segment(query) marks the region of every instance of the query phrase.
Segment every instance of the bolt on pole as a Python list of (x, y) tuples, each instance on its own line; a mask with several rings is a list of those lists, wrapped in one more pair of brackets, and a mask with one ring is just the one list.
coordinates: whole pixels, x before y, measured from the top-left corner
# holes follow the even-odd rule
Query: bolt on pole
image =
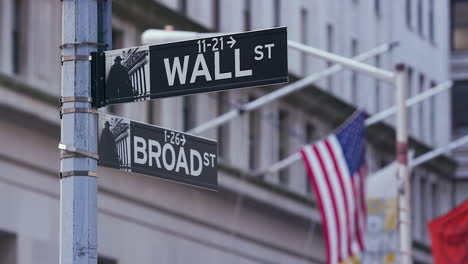
[[(68, 98), (62, 101), (61, 144), (63, 150), (61, 154), (60, 205), (60, 252), (59, 256), (61, 264), (96, 264), (98, 255), (97, 250), (97, 162), (95, 153), (97, 153), (97, 115), (92, 113), (90, 100), (91, 96), (91, 68), (90, 53), (97, 51), (97, 0), (62, 0), (62, 98)], [(77, 111), (85, 109), (91, 111)]]

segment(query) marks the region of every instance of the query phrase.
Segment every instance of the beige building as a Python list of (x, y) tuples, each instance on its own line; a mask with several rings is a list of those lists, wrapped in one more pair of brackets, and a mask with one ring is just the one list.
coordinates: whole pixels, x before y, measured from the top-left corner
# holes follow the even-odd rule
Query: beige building
[[(255, 177), (255, 172), (298, 150), (302, 146), (329, 134), (347, 118), (358, 105), (372, 114), (393, 104), (393, 91), (386, 85), (361, 75), (344, 72), (235, 120), (219, 128), (206, 132), (203, 136), (219, 140), (219, 192), (211, 192), (152, 178), (105, 168), (99, 168), (98, 224), (99, 264), (203, 263), (324, 263), (324, 250), (319, 213), (302, 164), (298, 163), (275, 175)], [(60, 85), (61, 3), (55, 0), (0, 0), (0, 264), (58, 263), (59, 227), (59, 152), (57, 147), (60, 137), (59, 103)], [(449, 78), (449, 5), (447, 1), (390, 1), (352, 0), (343, 1), (267, 0), (236, 1), (222, 0), (135, 0), (131, 1), (113, 0), (113, 47), (120, 48), (139, 45), (141, 32), (149, 28), (162, 28), (168, 24), (179, 30), (233, 32), (287, 25), (289, 38), (347, 56), (353, 56), (388, 41), (399, 40), (401, 47), (370, 62), (391, 70), (393, 64), (405, 60), (413, 71), (411, 93), (416, 94)], [(241, 104), (255, 99), (279, 86), (198, 95), (111, 106), (104, 110), (124, 117), (180, 130), (187, 130)], [(416, 263), (431, 263), (429, 242), (426, 227), (427, 221), (448, 211), (467, 196), (454, 175), (458, 163), (445, 155), (416, 168), (413, 179), (413, 232)], [(448, 142), (452, 134), (450, 122), (451, 94), (445, 94), (411, 112), (412, 145), (419, 154)], [(394, 131), (391, 120), (369, 127), (369, 168), (375, 171), (392, 161), (394, 156)], [(291, 50), (289, 55), (290, 81), (324, 68), (326, 63)]]

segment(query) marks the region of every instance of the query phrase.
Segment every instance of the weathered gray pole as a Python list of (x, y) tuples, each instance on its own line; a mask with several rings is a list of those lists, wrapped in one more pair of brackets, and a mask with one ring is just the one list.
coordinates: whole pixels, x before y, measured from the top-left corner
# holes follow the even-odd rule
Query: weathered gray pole
[(97, 157), (97, 115), (92, 112), (90, 100), (91, 94), (91, 88), (90, 71), (91, 63), (89, 59), (90, 53), (97, 50), (97, 0), (62, 0), (62, 7), (62, 98), (61, 143), (60, 147), (63, 151), (61, 155), (61, 176), (60, 185), (61, 189), (60, 208), (60, 264), (96, 264), (98, 255), (97, 250)]
[(396, 155), (398, 167), (398, 180), (399, 184), (398, 193), (399, 215), (400, 248), (400, 259), (399, 263), (404, 264), (412, 264), (412, 247), (411, 224), (410, 191), (410, 168), (408, 165), (408, 142), (407, 119), (407, 108), (405, 103), (407, 91), (407, 78), (405, 66), (404, 64), (397, 64), (395, 69), (396, 103), (397, 112), (396, 113)]

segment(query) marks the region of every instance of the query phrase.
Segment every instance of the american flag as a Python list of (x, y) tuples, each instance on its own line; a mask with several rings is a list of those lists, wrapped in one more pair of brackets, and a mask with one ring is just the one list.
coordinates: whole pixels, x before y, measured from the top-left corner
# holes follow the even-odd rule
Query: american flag
[(338, 129), (336, 133), (317, 143), (305, 146), (301, 151), (302, 156), (307, 169), (310, 181), (314, 189), (320, 210), (326, 246), (327, 263), (334, 264), (347, 260), (352, 256), (364, 249), (363, 238), (365, 230), (367, 217), (364, 183), (366, 174), (365, 153), (365, 128), (364, 124), (365, 116), (364, 112), (357, 112), (343, 126)]

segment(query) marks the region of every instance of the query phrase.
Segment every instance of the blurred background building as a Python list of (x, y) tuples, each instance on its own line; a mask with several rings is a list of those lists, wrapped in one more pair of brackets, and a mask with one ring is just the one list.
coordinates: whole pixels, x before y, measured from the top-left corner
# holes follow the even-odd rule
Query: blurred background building
[[(274, 175), (256, 177), (255, 172), (272, 164), (333, 131), (357, 108), (364, 108), (370, 115), (394, 105), (394, 88), (372, 78), (348, 71), (344, 71), (202, 135), (219, 141), (220, 191), (216, 193), (106, 168), (99, 169), (99, 264), (162, 263), (323, 263), (325, 258), (319, 212), (304, 167), (300, 162)], [(468, 0), (248, 0), (113, 0), (113, 49), (139, 45), (141, 32), (149, 28), (163, 28), (170, 24), (174, 29), (204, 32), (237, 32), (288, 25), (288, 38), (351, 58), (386, 42), (399, 41), (399, 47), (366, 62), (392, 71), (396, 62), (407, 64), (410, 97), (449, 79), (456, 81), (453, 89), (411, 108), (409, 122), (413, 148), (417, 154), (445, 145), (452, 139), (468, 133), (468, 17)], [(57, 146), (60, 136), (59, 101), (61, 85), (61, 2), (54, 0), (0, 0), (0, 264), (58, 263), (59, 229), (59, 153)], [(426, 163), (414, 170), (412, 204), (415, 263), (432, 263), (426, 225), (427, 221), (447, 212), (468, 197), (468, 146)], [(185, 131), (242, 104), (280, 87), (276, 86), (206, 94), (111, 106), (103, 110), (124, 117)], [(368, 156), (370, 172), (374, 172), (394, 160), (394, 131), (391, 119), (368, 128), (369, 147)], [(331, 64), (290, 49), (289, 54), (290, 82), (324, 69)]]

